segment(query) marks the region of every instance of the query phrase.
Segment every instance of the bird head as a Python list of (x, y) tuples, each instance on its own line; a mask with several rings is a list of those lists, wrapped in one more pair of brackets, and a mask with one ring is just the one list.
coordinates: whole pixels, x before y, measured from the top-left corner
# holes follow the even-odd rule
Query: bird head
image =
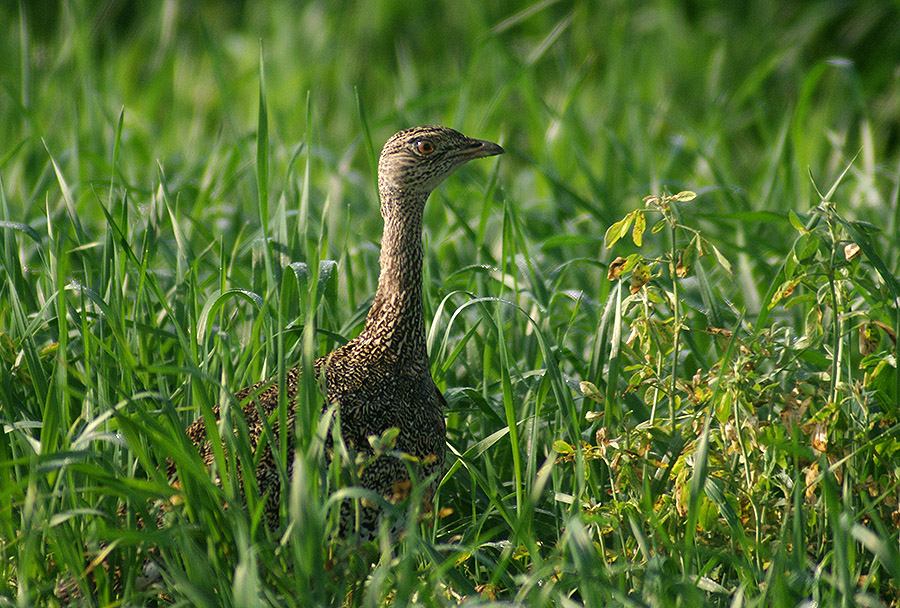
[(491, 142), (470, 138), (452, 129), (438, 126), (421, 126), (400, 131), (390, 138), (383, 147), (379, 161), (379, 188), (382, 194), (383, 204), (386, 196), (408, 194), (428, 195), (438, 185), (461, 166), (470, 160), (504, 153), (503, 147)]

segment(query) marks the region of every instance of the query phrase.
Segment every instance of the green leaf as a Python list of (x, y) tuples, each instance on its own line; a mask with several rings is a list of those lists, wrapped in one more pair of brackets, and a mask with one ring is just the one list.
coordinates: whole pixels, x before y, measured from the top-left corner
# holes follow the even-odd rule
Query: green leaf
[(784, 264), (784, 278), (789, 279), (793, 277), (794, 273), (797, 268), (799, 264), (797, 260), (796, 254), (792, 251), (786, 256)]
[(635, 212), (633, 211), (629, 213), (622, 219), (614, 223), (607, 230), (604, 239), (605, 240), (607, 249), (611, 248), (613, 244), (625, 235), (628, 231), (634, 218)]
[(557, 440), (553, 442), (552, 447), (555, 452), (561, 454), (569, 454), (574, 452), (574, 447), (566, 442), (562, 440)]
[(632, 238), (634, 243), (637, 247), (641, 247), (643, 234), (646, 229), (646, 221), (644, 213), (640, 211), (635, 211), (634, 226), (632, 233)]
[(266, 88), (264, 72), (264, 59), (262, 45), (260, 45), (260, 63), (259, 70), (260, 76), (259, 85), (256, 159), (258, 200), (261, 226), (265, 234), (267, 234), (269, 216), (268, 199), (268, 163), (269, 159), (268, 140), (267, 111)]
[(230, 289), (221, 294), (214, 292), (210, 295), (203, 308), (199, 317), (197, 335), (198, 341), (202, 342), (208, 330), (208, 326), (211, 318), (214, 318), (220, 308), (227, 300), (235, 297), (244, 299), (247, 301), (256, 305), (257, 309), (262, 309), (264, 304), (263, 300), (257, 293), (242, 289)]
[(820, 244), (820, 237), (815, 234), (807, 232), (799, 238), (796, 247), (796, 254), (797, 258), (800, 262), (804, 262), (812, 260), (816, 253)]
[(63, 174), (43, 137), (42, 136), (41, 140), (52, 164), (63, 198), (70, 220), (74, 226), (80, 242), (85, 242), (87, 239), (87, 235), (82, 225), (71, 190)]
[(542, 251), (547, 251), (551, 249), (571, 246), (596, 245), (598, 238), (597, 236), (587, 235), (565, 234), (558, 234), (549, 237), (541, 243), (540, 247)]
[(733, 274), (731, 265), (730, 263), (713, 244), (708, 241), (705, 242), (712, 248), (715, 257), (719, 265), (723, 267), (729, 274)]
[(797, 215), (793, 210), (789, 210), (789, 220), (791, 224), (796, 230), (802, 234), (806, 234), (808, 232), (804, 225), (800, 220), (800, 219)]
[(7, 221), (0, 221), (0, 229), (9, 229), (16, 230), (30, 237), (35, 243), (40, 244), (41, 240), (40, 235), (29, 225), (21, 222)]
[(698, 234), (695, 234), (689, 243), (685, 248), (682, 253), (680, 264), (676, 268), (676, 275), (682, 278), (688, 274), (693, 266), (698, 254), (702, 254), (699, 248), (699, 242), (700, 238)]
[(796, 287), (800, 282), (800, 277), (785, 281), (778, 287), (769, 304), (767, 309), (772, 309), (777, 302), (791, 295)]

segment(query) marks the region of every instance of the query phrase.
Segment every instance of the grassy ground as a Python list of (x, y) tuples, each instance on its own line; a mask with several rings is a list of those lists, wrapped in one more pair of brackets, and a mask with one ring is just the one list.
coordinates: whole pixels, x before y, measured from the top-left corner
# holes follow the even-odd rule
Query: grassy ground
[[(900, 413), (895, 331), (900, 325), (898, 8), (890, 2), (703, 3), (449, 2), (434, 5), (396, 0), (387, 3), (147, 4), (72, 2), (0, 4), (0, 445), (0, 605), (54, 605), (53, 587), (70, 572), (85, 590), (85, 605), (206, 605), (897, 606), (900, 589)], [(401, 127), (441, 123), (505, 145), (507, 155), (467, 167), (433, 194), (426, 212), (425, 296), (434, 377), (447, 396), (449, 460), (432, 515), (393, 549), (385, 542), (358, 548), (335, 539), (335, 473), (324, 466), (314, 418), (318, 398), (305, 398), (298, 448), (281, 454), (295, 463), (281, 531), (261, 526), (258, 495), (239, 506), (236, 471), (253, 460), (242, 438), (226, 431), (217, 487), (183, 437), (183, 427), (233, 391), (338, 345), (359, 331), (376, 282), (379, 221), (373, 162), (382, 141)], [(162, 530), (138, 526), (173, 495), (161, 471), (168, 457), (178, 464), (184, 491)], [(150, 550), (164, 568), (166, 601), (138, 584)], [(121, 572), (124, 588), (114, 591), (112, 570)]]

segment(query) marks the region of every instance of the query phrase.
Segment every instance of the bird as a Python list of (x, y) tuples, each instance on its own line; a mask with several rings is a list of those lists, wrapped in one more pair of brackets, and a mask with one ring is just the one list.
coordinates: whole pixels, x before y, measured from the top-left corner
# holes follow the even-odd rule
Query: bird
[[(402, 459), (396, 453), (412, 456), (420, 465), (420, 479), (430, 479), (432, 491), (445, 457), (446, 430), (443, 410), (447, 403), (431, 377), (426, 341), (422, 288), (423, 243), (422, 236), (424, 208), (429, 195), (441, 182), (471, 160), (503, 154), (505, 150), (497, 143), (470, 138), (449, 127), (421, 126), (400, 131), (386, 141), (378, 161), (378, 187), (384, 227), (379, 261), (380, 269), (376, 291), (362, 331), (347, 343), (313, 362), (315, 379), (324, 389), (323, 413), (334, 406), (339, 414), (341, 439), (367, 462), (359, 477), (360, 486), (391, 502), (410, 482), (408, 458)], [(252, 450), (256, 451), (264, 430), (263, 418), (268, 421), (279, 406), (279, 384), (268, 378), (234, 394), (248, 430)], [(270, 529), (279, 526), (281, 479), (268, 441), (261, 452), (254, 474), (260, 493), (266, 496), (263, 514)], [(339, 534), (344, 537), (355, 531), (361, 540), (373, 539), (378, 531), (381, 511), (376, 504), (363, 504), (358, 515), (347, 501), (341, 504)], [(284, 398), (288, 400), (286, 438), (293, 441), (297, 398), (302, 379), (302, 365), (297, 365), (286, 372)], [(198, 418), (184, 431), (207, 467), (213, 465), (214, 453), (203, 416)], [(75, 577), (64, 577), (53, 591), (63, 606), (82, 597)], [(377, 450), (369, 438), (382, 436), (391, 429), (397, 429), (393, 450)], [(174, 487), (179, 487), (176, 463), (169, 459), (165, 470)], [(160, 575), (152, 559), (144, 567), (151, 585)], [(269, 425), (274, 436), (279, 436), (277, 421)], [(119, 571), (114, 573), (115, 588), (121, 588)], [(221, 419), (219, 405), (212, 407), (216, 420)], [(332, 444), (329, 432), (325, 448)]]
[[(469, 161), (505, 153), (497, 143), (471, 138), (449, 127), (419, 126), (399, 131), (387, 140), (380, 154), (377, 172), (381, 214), (384, 222), (378, 283), (363, 329), (356, 337), (326, 355), (316, 358), (312, 367), (317, 381), (324, 390), (323, 412), (334, 406), (340, 419), (341, 440), (368, 463), (359, 475), (359, 485), (390, 501), (410, 481), (409, 468), (396, 452), (412, 456), (420, 465), (420, 479), (430, 479), (432, 492), (445, 458), (446, 430), (443, 410), (447, 404), (431, 375), (426, 340), (422, 287), (423, 246), (422, 235), (424, 209), (429, 196), (440, 183)], [(268, 420), (279, 405), (279, 384), (270, 379), (245, 388), (234, 395), (248, 428), (252, 449), (256, 449), (264, 427), (260, 413)], [(280, 478), (269, 444), (265, 445), (254, 474), (261, 494), (265, 494), (264, 517), (271, 528), (279, 525)], [(358, 513), (346, 500), (341, 506), (339, 530), (342, 537), (354, 531), (364, 539), (376, 536), (381, 509), (366, 500)], [(289, 401), (286, 435), (289, 442), (293, 441), (297, 396), (303, 373), (301, 364), (286, 371), (283, 397)], [(207, 466), (212, 465), (214, 454), (202, 416), (187, 427), (186, 433)], [(369, 438), (380, 437), (389, 429), (398, 429), (393, 450), (377, 451)], [(178, 475), (171, 460), (167, 469), (170, 479)], [(272, 433), (278, 437), (277, 421), (272, 422)], [(331, 448), (331, 433), (327, 435), (326, 448)], [(212, 413), (219, 419), (219, 407), (215, 406)]]

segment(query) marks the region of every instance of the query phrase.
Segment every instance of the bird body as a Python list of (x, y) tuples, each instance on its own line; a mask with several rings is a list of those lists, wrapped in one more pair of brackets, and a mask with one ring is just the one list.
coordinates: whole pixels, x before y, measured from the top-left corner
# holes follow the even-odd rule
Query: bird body
[[(407, 465), (393, 454), (375, 454), (368, 437), (379, 436), (392, 427), (399, 430), (393, 450), (414, 456), (420, 464), (421, 480), (439, 471), (444, 461), (445, 441), (444, 398), (431, 377), (427, 351), (422, 293), (422, 227), (425, 202), (433, 189), (466, 161), (504, 153), (498, 144), (469, 138), (454, 130), (442, 127), (418, 127), (398, 132), (386, 142), (379, 159), (378, 180), (384, 226), (378, 286), (362, 332), (346, 344), (314, 361), (314, 374), (326, 393), (323, 411), (333, 405), (338, 409), (343, 443), (370, 459), (360, 475), (360, 485), (389, 500), (398, 485), (410, 479)], [(252, 446), (255, 450), (263, 428), (260, 413), (269, 418), (278, 406), (279, 392), (277, 384), (267, 381), (246, 388), (236, 394), (250, 434)], [(255, 471), (260, 492), (268, 495), (264, 514), (272, 527), (278, 524), (280, 479), (268, 444)], [(299, 366), (287, 371), (285, 385), (289, 406), (287, 438), (293, 440), (296, 397), (302, 373)], [(187, 428), (188, 437), (197, 446), (206, 465), (212, 464), (213, 454), (202, 417)], [(377, 529), (379, 509), (369, 504), (356, 522), (361, 535), (371, 537)], [(351, 505), (342, 505), (341, 526), (342, 534), (355, 527)]]

